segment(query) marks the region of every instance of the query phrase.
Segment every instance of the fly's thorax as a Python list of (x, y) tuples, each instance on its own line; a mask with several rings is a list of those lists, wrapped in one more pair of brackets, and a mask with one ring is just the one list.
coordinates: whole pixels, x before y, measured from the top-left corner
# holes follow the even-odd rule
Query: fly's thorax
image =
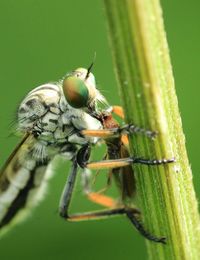
[(76, 109), (71, 108), (58, 116), (50, 113), (52, 112), (49, 112), (42, 117), (36, 123), (33, 130), (37, 135), (37, 139), (49, 145), (58, 145), (64, 143), (71, 143), (78, 144), (82, 145), (88, 143), (88, 142), (95, 143), (97, 139), (95, 138), (91, 138), (85, 137), (80, 134), (80, 131), (84, 129), (91, 129), (95, 130), (102, 129), (102, 124), (96, 119), (91, 116), (87, 113), (82, 110)]
[(46, 117), (43, 122), (40, 122), (45, 126), (48, 120), (51, 119), (48, 123), (51, 124), (51, 120), (57, 120), (57, 119), (61, 112), (60, 107), (61, 92), (59, 86), (55, 84), (46, 84), (38, 87), (31, 91), (25, 98), (20, 105), (18, 111), (18, 121), (19, 129), (22, 130), (27, 130), (32, 129), (36, 122), (46, 115)]
[(59, 84), (46, 84), (38, 87), (31, 91), (25, 98), (22, 102), (18, 110), (18, 130), (24, 132), (32, 132), (39, 139), (50, 143), (54, 143), (58, 140), (63, 138), (63, 142), (65, 138), (72, 129), (67, 129), (63, 127), (62, 118), (62, 114), (70, 108), (64, 98)]
[(68, 142), (83, 145), (89, 142), (90, 143), (96, 143), (98, 139), (99, 138), (94, 138), (86, 137), (80, 134), (80, 131), (83, 130), (97, 130), (102, 129), (102, 125), (101, 122), (87, 113), (80, 109), (70, 109), (64, 113), (62, 117), (63, 119), (63, 123), (65, 124), (69, 124), (69, 120), (70, 118), (70, 123), (74, 128), (74, 129), (68, 137)]

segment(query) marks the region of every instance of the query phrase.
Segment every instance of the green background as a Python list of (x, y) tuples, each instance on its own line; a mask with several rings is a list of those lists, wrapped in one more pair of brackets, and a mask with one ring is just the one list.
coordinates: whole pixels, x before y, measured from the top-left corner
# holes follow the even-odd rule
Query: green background
[[(97, 56), (94, 71), (99, 88), (111, 104), (120, 104), (112, 67), (111, 55), (106, 34), (105, 19), (103, 13), (103, 6), (101, 0), (59, 0), (55, 1), (39, 0), (0, 0), (0, 123), (0, 160), (1, 166), (18, 141), (16, 137), (9, 137), (11, 123), (14, 119), (17, 106), (29, 90), (43, 83), (61, 78), (66, 72), (78, 67), (88, 67), (96, 50)], [(68, 223), (60, 219), (57, 213), (57, 207), (59, 199), (66, 177), (69, 165), (65, 164), (56, 168), (56, 176), (50, 183), (49, 191), (45, 199), (27, 220), (7, 234), (0, 242), (0, 259), (4, 260), (11, 259), (73, 259), (77, 260), (81, 259), (146, 259), (146, 253), (144, 239), (134, 230), (126, 219), (121, 217), (99, 221), (76, 223)], [(200, 197), (199, 150), (200, 139), (199, 131), (200, 121), (198, 116), (199, 108), (200, 84), (199, 70), (200, 66), (200, 34), (199, 30), (200, 20), (199, 12), (200, 4), (199, 0), (183, 1), (162, 0), (166, 29), (169, 43), (179, 102), (187, 144), (188, 152), (194, 175), (194, 182), (198, 198)], [(81, 188), (77, 187), (76, 198), (73, 209), (78, 212), (94, 207), (82, 198)]]

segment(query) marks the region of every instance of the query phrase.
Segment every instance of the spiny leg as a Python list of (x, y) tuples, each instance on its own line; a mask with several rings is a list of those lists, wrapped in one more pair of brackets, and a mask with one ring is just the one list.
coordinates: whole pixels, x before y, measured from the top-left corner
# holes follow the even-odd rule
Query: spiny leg
[[(82, 213), (75, 214), (69, 215), (69, 208), (73, 191), (76, 179), (78, 168), (78, 161), (77, 163), (78, 154), (77, 156), (73, 161), (72, 167), (67, 181), (64, 187), (64, 189), (62, 193), (59, 205), (59, 210), (60, 216), (68, 220), (73, 221), (89, 220), (103, 218), (116, 215), (125, 214), (126, 214), (126, 211), (124, 207), (115, 208), (111, 209), (98, 211)], [(99, 194), (90, 192), (89, 194), (88, 192), (88, 197), (95, 203), (109, 207), (114, 207), (116, 206), (116, 202), (111, 198), (104, 195)], [(133, 208), (129, 210), (134, 214), (139, 214), (140, 212), (137, 208)], [(81, 151), (86, 149), (86, 147), (80, 149)], [(81, 153), (79, 150), (79, 157)]]
[[(110, 212), (107, 216), (108, 217), (111, 213), (112, 215), (119, 214), (125, 214), (141, 235), (148, 239), (148, 240), (160, 243), (166, 244), (166, 238), (164, 237), (157, 237), (148, 232), (137, 217), (132, 208), (125, 207), (123, 210), (123, 208), (118, 211)], [(91, 198), (89, 195), (89, 199), (96, 203), (106, 206), (112, 205), (114, 203), (109, 201), (111, 199), (108, 197), (106, 195), (104, 200), (104, 195), (102, 195), (95, 193), (91, 193)], [(82, 215), (80, 219), (79, 217), (81, 216), (75, 216), (74, 221), (86, 219), (90, 219), (92, 216), (92, 219), (99, 218), (99, 212), (98, 214), (94, 213), (91, 215), (87, 213), (85, 214), (87, 215)], [(142, 159), (142, 163), (149, 163), (154, 165), (156, 160), (149, 161), (151, 160), (146, 160)], [(160, 164), (163, 163), (169, 163), (169, 161), (167, 160), (157, 160), (156, 163)], [(101, 217), (105, 217), (105, 214), (109, 213), (107, 212), (109, 211), (103, 211), (105, 212), (100, 212)], [(98, 165), (98, 163), (96, 163), (97, 168), (102, 168), (102, 165)], [(112, 161), (112, 162), (117, 160), (109, 160), (105, 161), (102, 162), (105, 162)], [(107, 164), (106, 167), (110, 168), (111, 164)], [(140, 162), (140, 158), (137, 158), (137, 162)], [(108, 204), (104, 203), (108, 201)], [(139, 213), (139, 212), (140, 211), (136, 212)], [(103, 196), (102, 198), (100, 197)]]
[[(105, 210), (91, 212), (81, 213), (70, 215), (69, 216), (68, 211), (74, 186), (77, 174), (78, 167), (77, 158), (74, 158), (72, 168), (66, 184), (63, 191), (60, 202), (59, 209), (60, 215), (64, 218), (70, 221), (78, 221), (89, 220), (100, 219), (118, 215), (126, 215), (131, 221), (138, 231), (146, 238), (152, 241), (157, 242), (165, 243), (165, 242), (164, 238), (159, 238), (155, 237), (150, 234), (144, 229), (142, 225), (137, 219), (135, 215), (140, 213), (138, 209), (134, 208), (130, 208), (124, 207), (116, 208)], [(98, 195), (94, 193), (93, 192), (93, 196), (91, 192), (91, 200), (96, 202), (96, 203), (104, 205), (108, 203), (106, 202), (104, 201), (108, 201), (106, 195), (103, 199), (102, 195)], [(111, 200), (107, 206), (112, 206), (113, 202)]]
[[(67, 220), (71, 221), (75, 221), (92, 220), (104, 218), (117, 215), (125, 215), (126, 213), (126, 208), (124, 207), (103, 210), (73, 214), (71, 214), (69, 216), (69, 212), (68, 212), (72, 194), (74, 186), (77, 173), (77, 162), (75, 161), (74, 160), (73, 165), (68, 180), (64, 188), (61, 198), (60, 202), (59, 209), (60, 216)], [(98, 204), (105, 205), (103, 206), (111, 207), (116, 205), (115, 201), (111, 198), (100, 194), (94, 193), (89, 193), (90, 200)], [(134, 214), (139, 214), (140, 212), (139, 210), (135, 208), (131, 208), (130, 211)]]
[(137, 163), (147, 165), (154, 165), (152, 166), (158, 165), (171, 163), (175, 161), (175, 159), (174, 158), (170, 159), (163, 159), (159, 160), (155, 159), (152, 160), (140, 158), (134, 157), (129, 157), (125, 158), (111, 160), (107, 160), (95, 162), (91, 162), (85, 163), (85, 167), (86, 167), (89, 169), (106, 169), (123, 167), (128, 166), (128, 165)]
[(145, 128), (141, 128), (132, 124), (128, 124), (118, 128), (114, 128), (95, 130), (82, 130), (80, 133), (85, 136), (92, 137), (108, 138), (110, 137), (123, 135), (128, 134), (132, 134), (137, 133), (142, 134), (150, 138), (154, 138), (157, 134), (157, 132), (144, 129)]
[(153, 235), (144, 229), (143, 225), (142, 224), (132, 212), (127, 209), (126, 212), (127, 217), (128, 217), (131, 222), (139, 232), (140, 234), (149, 240), (160, 243), (166, 244), (166, 238), (164, 237), (157, 237)]
[(154, 236), (144, 229), (143, 225), (140, 222), (136, 217), (135, 215), (139, 213), (137, 210), (138, 209), (130, 208), (123, 207), (121, 208), (116, 208), (108, 210), (104, 210), (98, 211), (74, 214), (73, 215), (68, 217), (68, 220), (74, 222), (88, 220), (94, 220), (106, 218), (115, 216), (120, 215), (125, 215), (129, 218), (131, 222), (139, 232), (142, 235), (147, 239), (151, 241), (165, 244), (166, 242), (165, 243), (166, 238), (164, 237), (156, 237)]
[[(69, 207), (73, 190), (77, 173), (77, 162), (75, 161), (74, 160), (73, 165), (68, 180), (65, 186), (61, 197), (59, 209), (60, 216), (64, 218), (69, 221), (77, 221), (92, 220), (104, 218), (117, 215), (126, 214), (126, 210), (124, 207), (105, 210), (101, 210), (97, 211), (80, 213), (69, 215), (68, 212)], [(113, 201), (111, 198), (104, 196), (98, 196), (98, 194), (92, 193), (90, 193), (90, 199), (95, 202), (99, 204), (109, 206), (113, 206)], [(138, 214), (140, 213), (138, 209), (133, 208), (129, 210), (131, 210), (132, 214)]]
[[(79, 221), (90, 220), (94, 220), (106, 218), (115, 216), (120, 215), (125, 215), (127, 214), (126, 209), (125, 207), (120, 207), (122, 208), (117, 208), (105, 210), (94, 211), (90, 212), (79, 213), (71, 215), (66, 218), (69, 221), (75, 222)], [(139, 213), (137, 209), (133, 208), (131, 209), (132, 213), (133, 214), (137, 214)]]
[[(122, 132), (126, 129), (129, 131), (130, 135), (132, 133), (131, 131), (142, 133), (143, 133), (148, 136), (152, 138), (156, 136), (157, 134), (157, 132), (155, 131), (146, 130), (142, 128), (138, 127), (136, 127), (135, 125), (135, 129), (132, 129), (131, 128), (131, 127), (133, 128), (134, 126), (133, 124), (128, 124), (130, 125), (124, 125), (126, 126), (120, 128)], [(124, 112), (122, 107), (120, 106), (112, 106), (107, 109), (108, 112), (113, 113), (120, 117), (120, 118), (124, 119)], [(124, 135), (122, 136), (123, 142), (124, 144), (128, 144), (128, 140), (126, 135)], [(130, 129), (127, 129), (127, 128), (130, 128)]]

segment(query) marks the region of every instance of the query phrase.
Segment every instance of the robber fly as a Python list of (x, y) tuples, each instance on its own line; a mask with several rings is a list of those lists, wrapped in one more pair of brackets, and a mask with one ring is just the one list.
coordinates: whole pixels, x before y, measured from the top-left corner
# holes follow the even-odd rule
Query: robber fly
[[(115, 113), (123, 117), (122, 109), (118, 107), (108, 107), (107, 103), (103, 95), (97, 90), (94, 76), (91, 72), (93, 62), (88, 69), (79, 68), (69, 73), (61, 80), (55, 83), (48, 83), (40, 86), (29, 92), (20, 105), (17, 114), (17, 130), (23, 134), (22, 140), (10, 156), (0, 172), (0, 228), (3, 230), (20, 220), (27, 208), (31, 208), (37, 204), (41, 199), (49, 177), (48, 165), (57, 154), (72, 162), (72, 166), (62, 193), (59, 205), (59, 213), (61, 217), (70, 221), (77, 221), (101, 218), (117, 215), (126, 215), (141, 234), (148, 239), (157, 242), (165, 243), (165, 238), (152, 235), (146, 231), (138, 218), (140, 211), (134, 207), (127, 205), (126, 198), (132, 198), (135, 192), (135, 181), (132, 167), (131, 165), (135, 163), (154, 165), (169, 163), (174, 161), (173, 159), (151, 160), (147, 160), (140, 158), (131, 157), (126, 146), (127, 142), (126, 135), (139, 132), (151, 137), (154, 135), (154, 132), (144, 130), (131, 124), (120, 127), (112, 114)], [(113, 175), (122, 195), (122, 202), (120, 203), (113, 199), (99, 192), (93, 192), (91, 188), (84, 188), (87, 197), (94, 202), (105, 206), (106, 210), (73, 214), (69, 214), (69, 207), (77, 174), (79, 168), (82, 169), (82, 175), (88, 178), (86, 173), (88, 169), (109, 169), (108, 175), (110, 180)], [(104, 142), (107, 147), (107, 155), (104, 160), (97, 162), (90, 162), (90, 155), (91, 147), (100, 142)], [(101, 108), (100, 103), (105, 104), (105, 109)]]

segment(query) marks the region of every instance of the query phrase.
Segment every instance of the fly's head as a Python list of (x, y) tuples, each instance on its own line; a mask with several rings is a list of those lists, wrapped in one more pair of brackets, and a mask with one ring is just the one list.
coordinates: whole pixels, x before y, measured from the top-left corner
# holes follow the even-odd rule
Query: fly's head
[(66, 75), (65, 79), (64, 77), (62, 88), (63, 86), (63, 92), (67, 101), (69, 105), (73, 107), (73, 108), (82, 109), (86, 111), (90, 114), (96, 113), (98, 103), (106, 103), (105, 99), (99, 91), (97, 90), (96, 85), (95, 78), (91, 70), (93, 63), (92, 63), (88, 69), (83, 68), (79, 68)]

